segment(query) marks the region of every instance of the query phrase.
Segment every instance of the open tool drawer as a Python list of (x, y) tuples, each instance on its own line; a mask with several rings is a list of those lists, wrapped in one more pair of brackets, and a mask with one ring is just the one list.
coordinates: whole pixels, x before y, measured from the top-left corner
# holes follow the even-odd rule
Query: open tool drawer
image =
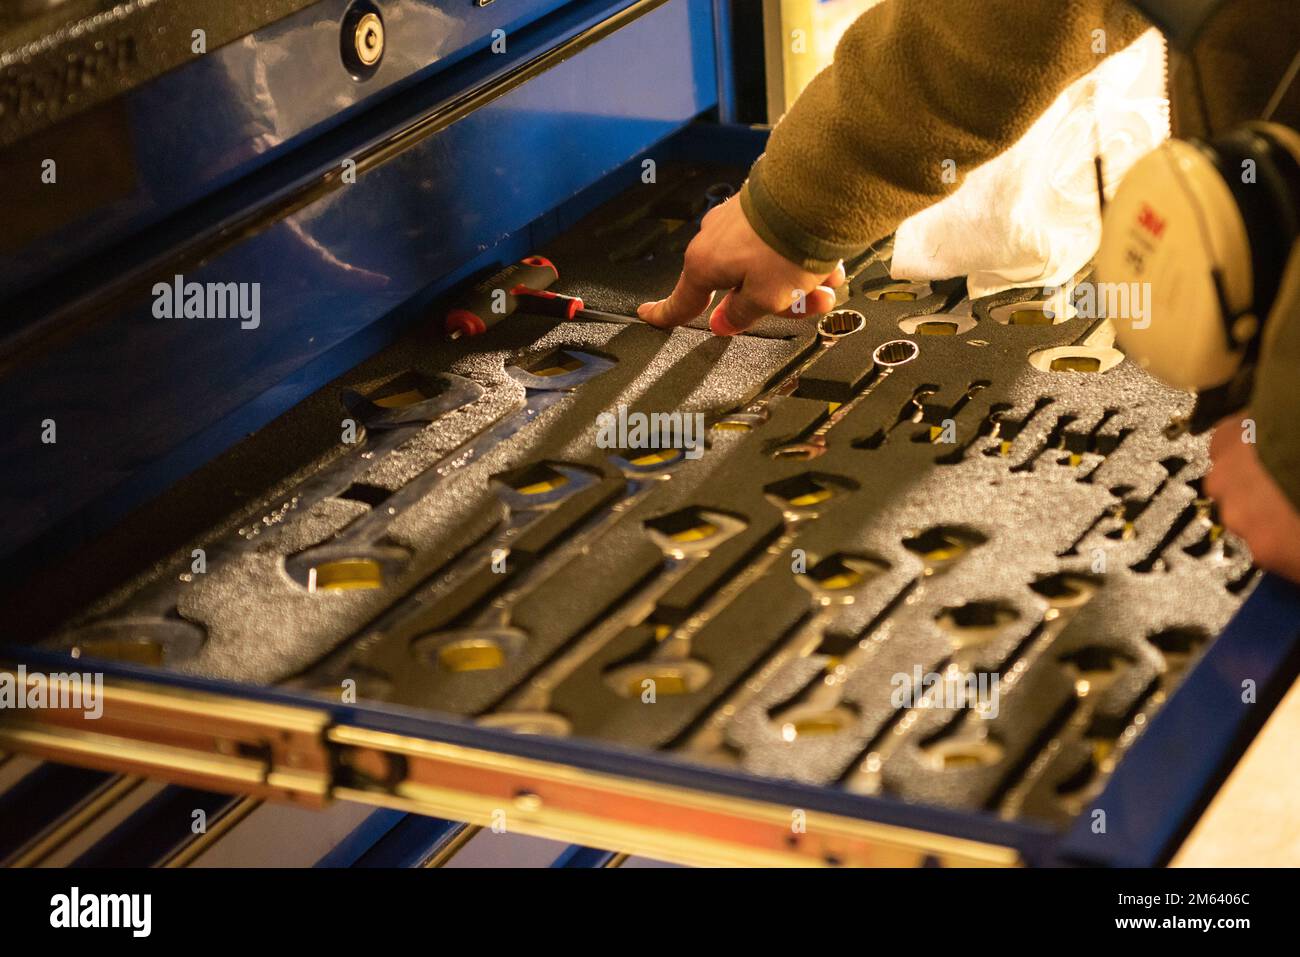
[[(148, 505), (15, 597), (21, 619), (48, 622), (4, 654), (31, 674), (96, 670), (107, 675), (102, 718), (67, 707), (10, 711), (0, 724), (0, 749), (315, 806), (340, 797), (693, 864), (1143, 864), (1163, 862), (1294, 673), (1300, 598), (1291, 586), (1255, 575), (1239, 545), (1221, 537), (1194, 483), (1206, 466), (1204, 441), (1165, 430), (1190, 403), (1117, 358), (1085, 315), (1050, 323), (1027, 292), (963, 304), (959, 284), (894, 284), (881, 261), (868, 261), (851, 287), (838, 337), (819, 337), (805, 321), (771, 319), (733, 341), (711, 337), (699, 322), (668, 334), (646, 327), (515, 315), (480, 338), (448, 344), (425, 321)], [(704, 187), (738, 180), (763, 143), (759, 132), (697, 125), (660, 144), (504, 244), (503, 260), (538, 251), (560, 267), (558, 289), (615, 314), (670, 287)], [(708, 448), (648, 450), (616, 425), (631, 413), (702, 414)], [(1000, 679), (984, 713), (937, 697), (948, 684), (897, 700), (910, 678), (945, 670)], [(656, 161), (656, 184), (641, 183), (644, 158)], [(692, 419), (677, 419), (669, 433), (682, 441)], [(789, 451), (825, 439), (823, 454)]]

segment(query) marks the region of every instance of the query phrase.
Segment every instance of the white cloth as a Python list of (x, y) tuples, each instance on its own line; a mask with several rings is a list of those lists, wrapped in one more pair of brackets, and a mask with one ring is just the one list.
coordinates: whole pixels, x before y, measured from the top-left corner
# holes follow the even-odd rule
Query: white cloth
[(1101, 231), (1094, 161), (1100, 139), (1108, 197), (1134, 161), (1169, 137), (1169, 103), (1166, 86), (1166, 51), (1163, 36), (1153, 28), (1126, 48), (1102, 61), (1092, 72), (1071, 84), (1013, 147), (970, 173), (955, 193), (902, 223), (895, 234), (892, 276), (920, 280), (966, 275), (972, 299), (1013, 287), (1059, 286), (1068, 282), (1096, 253)]

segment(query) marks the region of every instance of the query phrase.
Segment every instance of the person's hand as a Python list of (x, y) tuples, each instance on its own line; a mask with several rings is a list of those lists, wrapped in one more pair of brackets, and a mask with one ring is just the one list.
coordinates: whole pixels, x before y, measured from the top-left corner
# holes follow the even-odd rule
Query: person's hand
[(1204, 482), (1205, 492), (1216, 501), (1223, 524), (1247, 543), (1257, 566), (1300, 583), (1300, 514), (1260, 461), (1255, 443), (1244, 441), (1243, 417), (1230, 417), (1217, 424), (1211, 443), (1212, 467)]
[(812, 274), (769, 247), (751, 227), (737, 199), (733, 198), (709, 211), (702, 220), (700, 231), (686, 248), (683, 272), (669, 299), (640, 305), (638, 315), (649, 324), (664, 328), (682, 325), (708, 310), (716, 290), (728, 290), (710, 317), (710, 328), (718, 335), (735, 335), (766, 315), (815, 316), (835, 306), (834, 288), (844, 283), (844, 271), (841, 263), (828, 275)]

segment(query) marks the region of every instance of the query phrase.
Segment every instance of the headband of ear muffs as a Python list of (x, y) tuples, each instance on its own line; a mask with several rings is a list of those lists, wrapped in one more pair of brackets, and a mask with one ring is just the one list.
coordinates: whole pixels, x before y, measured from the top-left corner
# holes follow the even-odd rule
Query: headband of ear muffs
[[(1251, 311), (1262, 324), (1272, 308), (1291, 249), (1300, 233), (1300, 138), (1287, 128), (1267, 123), (1255, 123), (1239, 127), (1202, 147), (1231, 191), (1246, 228), (1253, 279)], [(1234, 317), (1228, 316), (1225, 321), (1230, 323)]]

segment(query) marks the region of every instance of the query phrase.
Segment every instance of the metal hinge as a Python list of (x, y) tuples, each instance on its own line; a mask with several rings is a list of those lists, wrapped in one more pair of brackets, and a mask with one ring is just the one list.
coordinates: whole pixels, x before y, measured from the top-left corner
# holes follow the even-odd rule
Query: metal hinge
[[(183, 785), (317, 807), (337, 798), (685, 864), (716, 866), (766, 865), (855, 866), (1016, 866), (1021, 860), (1014, 848), (577, 767), (485, 749), (334, 724), (326, 709), (251, 702), (224, 695), (116, 681), (102, 685), (102, 716), (93, 719), (74, 706), (0, 709), (0, 749), (108, 771), (158, 778)], [(0, 680), (18, 681), (18, 669), (0, 669)], [(24, 676), (25, 688), (40, 679)]]
[(333, 792), (336, 797), (481, 825), (502, 832), (520, 833), (684, 864), (706, 866), (1016, 866), (1022, 861), (1015, 848), (617, 775), (500, 752), (340, 725), (328, 731), (341, 774)]
[(0, 698), (0, 748), (66, 763), (108, 771), (156, 777), (182, 785), (319, 807), (329, 800), (333, 767), (325, 734), (332, 720), (324, 709), (258, 703), (216, 694), (126, 682), (105, 682), (90, 698), (69, 679), (85, 680), (89, 676), (28, 673), (25, 668), (0, 667), (0, 684), (22, 697)]

